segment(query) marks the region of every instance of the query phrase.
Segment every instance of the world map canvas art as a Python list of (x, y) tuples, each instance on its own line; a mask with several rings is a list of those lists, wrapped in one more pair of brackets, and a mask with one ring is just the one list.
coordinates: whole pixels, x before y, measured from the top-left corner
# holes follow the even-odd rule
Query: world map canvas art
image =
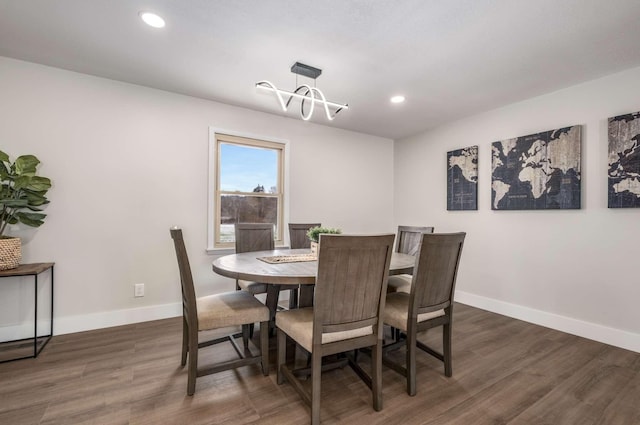
[(447, 152), (447, 210), (477, 210), (477, 187), (478, 165), (478, 145)]
[(608, 208), (640, 208), (640, 112), (630, 114), (622, 115), (608, 119), (608, 137), (609, 141), (608, 170)]
[(492, 143), (492, 210), (580, 209), (581, 205), (581, 173), (580, 169), (581, 141), (581, 126), (572, 126)]

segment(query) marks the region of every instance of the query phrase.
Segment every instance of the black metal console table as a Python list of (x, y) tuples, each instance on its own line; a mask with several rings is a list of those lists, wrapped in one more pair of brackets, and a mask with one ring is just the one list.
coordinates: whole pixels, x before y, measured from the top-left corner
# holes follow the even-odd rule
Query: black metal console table
[[(53, 303), (54, 281), (54, 263), (34, 263), (30, 264), (23, 264), (13, 269), (0, 271), (0, 278), (9, 277), (34, 276), (34, 331), (33, 338), (29, 338), (0, 342), (0, 347), (8, 351), (25, 352), (19, 348), (26, 344), (30, 345), (30, 340), (33, 339), (33, 353), (29, 355), (22, 355), (12, 358), (4, 359), (0, 358), (0, 363), (28, 358), (36, 358), (52, 337), (53, 331)], [(38, 336), (38, 275), (51, 269), (50, 284), (51, 293), (50, 300), (50, 332), (46, 335)]]

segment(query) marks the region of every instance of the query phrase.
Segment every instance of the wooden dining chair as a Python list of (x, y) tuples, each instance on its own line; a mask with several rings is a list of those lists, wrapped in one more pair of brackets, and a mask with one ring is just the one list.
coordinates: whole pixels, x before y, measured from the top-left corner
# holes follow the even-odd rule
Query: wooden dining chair
[[(310, 240), (307, 235), (307, 231), (311, 228), (316, 227), (320, 227), (322, 223), (289, 223), (288, 226), (289, 230), (290, 246), (291, 249), (310, 249)], [(298, 301), (301, 296), (303, 299), (303, 304), (311, 304), (313, 297), (313, 285), (305, 285), (303, 286), (297, 286), (297, 290), (292, 290), (289, 301), (289, 307), (290, 309), (298, 307)]]
[[(434, 227), (410, 226), (398, 226), (398, 229), (396, 239), (396, 252), (415, 256), (418, 251), (421, 240), (421, 235), (425, 233), (434, 233)], [(387, 289), (388, 292), (404, 292), (408, 293), (410, 289), (412, 274), (400, 274), (398, 275), (390, 276)]]
[[(386, 285), (393, 246), (394, 235), (366, 236), (322, 235), (319, 253), (314, 307), (279, 312), (276, 317), (278, 345), (278, 383), (282, 384), (285, 378), (311, 407), (311, 424), (320, 423), (321, 369), (323, 356), (369, 347), (372, 353), (371, 374), (367, 375), (353, 360), (349, 363), (358, 373), (372, 390), (374, 410), (382, 410), (381, 361), (382, 339), (382, 314), (386, 291)], [(286, 364), (286, 340), (288, 336), (311, 355), (311, 393), (307, 391)]]
[[(235, 223), (235, 254), (247, 252), (273, 250), (275, 246), (274, 239), (274, 225), (271, 223)], [(264, 283), (241, 280), (236, 280), (236, 288), (247, 291), (255, 295), (267, 292), (267, 287)]]
[[(270, 250), (274, 250), (274, 225), (270, 223), (237, 223), (235, 226), (235, 252), (239, 253)], [(297, 287), (288, 286), (283, 289), (280, 285), (268, 285), (264, 283), (236, 279), (236, 289), (240, 289), (255, 295), (264, 293), (268, 294), (265, 302), (270, 312), (271, 327), (273, 328), (273, 320), (278, 307), (279, 294), (281, 290), (290, 290), (295, 293)]]
[(308, 230), (313, 227), (320, 227), (322, 223), (289, 223), (288, 226), (289, 230), (290, 244), (290, 249), (310, 249), (310, 240), (307, 235)]
[[(182, 292), (183, 314), (183, 331), (181, 365), (185, 366), (188, 357), (188, 371), (187, 394), (192, 396), (195, 392), (196, 378), (225, 370), (256, 363), (261, 363), (263, 374), (268, 376), (268, 338), (269, 310), (253, 296), (243, 291), (235, 291), (201, 297), (196, 297), (192, 274), (183, 238), (182, 229), (174, 228), (169, 231), (173, 239), (178, 263)], [(217, 364), (205, 367), (198, 367), (198, 349), (227, 341), (231, 343), (240, 359), (221, 362)], [(203, 331), (238, 326), (242, 326), (243, 350), (239, 348), (234, 339), (238, 334), (233, 334), (220, 338), (198, 342), (199, 333)], [(249, 340), (249, 325), (260, 322), (260, 355), (255, 356), (251, 354), (248, 344)]]
[[(466, 234), (462, 232), (447, 234), (422, 234), (418, 250), (409, 293), (403, 292), (395, 292), (387, 294), (384, 310), (384, 323), (403, 332), (402, 336), (383, 350), (385, 354), (402, 346), (406, 346), (406, 359), (405, 366), (395, 363), (386, 354), (383, 359), (384, 363), (407, 378), (407, 393), (412, 396), (416, 394), (416, 352), (418, 348), (444, 362), (445, 376), (452, 377), (452, 330), (454, 293), (458, 267)], [(443, 351), (440, 353), (417, 340), (417, 332), (443, 325)]]

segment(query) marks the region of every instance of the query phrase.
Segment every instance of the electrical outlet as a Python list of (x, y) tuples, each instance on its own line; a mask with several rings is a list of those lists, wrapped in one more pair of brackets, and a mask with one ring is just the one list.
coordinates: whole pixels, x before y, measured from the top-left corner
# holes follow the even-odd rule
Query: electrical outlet
[(144, 297), (145, 290), (144, 285), (144, 283), (139, 283), (134, 285), (134, 297)]

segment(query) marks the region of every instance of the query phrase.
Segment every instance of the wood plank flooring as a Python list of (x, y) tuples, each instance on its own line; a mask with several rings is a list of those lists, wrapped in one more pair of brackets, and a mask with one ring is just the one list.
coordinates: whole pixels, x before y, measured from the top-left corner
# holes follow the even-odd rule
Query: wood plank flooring
[[(454, 315), (453, 378), (444, 377), (442, 363), (423, 353), (418, 354), (417, 396), (406, 395), (404, 378), (383, 366), (383, 411), (372, 410), (370, 392), (349, 367), (324, 373), (322, 377), (322, 420), (324, 424), (428, 424), (590, 425), (640, 425), (640, 354), (624, 350), (466, 306), (457, 303)], [(270, 376), (264, 377), (256, 365), (199, 378), (194, 397), (186, 396), (186, 369), (180, 369), (181, 319), (177, 318), (54, 337), (38, 358), (0, 364), (0, 424), (106, 424), (303, 424), (309, 421), (309, 411), (289, 384), (277, 385), (275, 369), (275, 341), (272, 341)], [(234, 357), (232, 348), (219, 345), (205, 350), (201, 360), (211, 356)], [(430, 330), (420, 338), (440, 348), (440, 330)], [(392, 353), (402, 359), (402, 351)]]

